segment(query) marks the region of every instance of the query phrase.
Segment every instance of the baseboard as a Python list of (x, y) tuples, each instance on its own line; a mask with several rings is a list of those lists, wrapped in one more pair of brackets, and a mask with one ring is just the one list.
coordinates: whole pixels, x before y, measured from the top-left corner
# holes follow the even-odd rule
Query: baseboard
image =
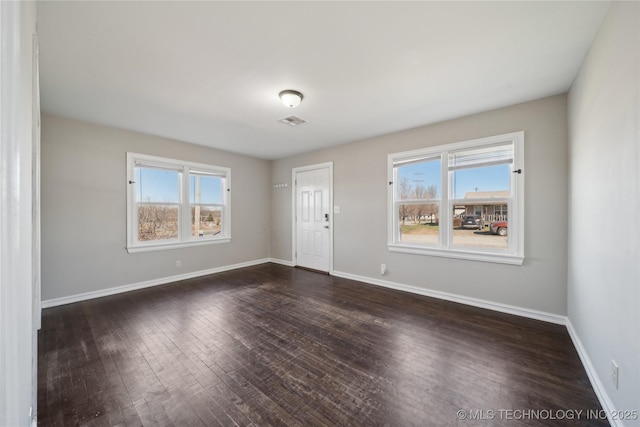
[(333, 271), (333, 275), (339, 277), (358, 281), (374, 285), (421, 295), (464, 304), (533, 319), (561, 325), (566, 325), (566, 317), (564, 316), (535, 310), (484, 300), (433, 290), (387, 281), (337, 271)]
[(291, 261), (273, 258), (269, 258), (268, 261), (269, 262), (286, 266), (290, 267), (294, 267), (296, 265)]
[(625, 427), (621, 420), (612, 419), (611, 414), (615, 414), (616, 412), (615, 406), (609, 397), (604, 386), (599, 377), (595, 368), (591, 362), (589, 356), (572, 324), (571, 320), (567, 318), (566, 326), (569, 334), (587, 374), (593, 389), (601, 405), (607, 416), (608, 421), (612, 427)]
[(261, 259), (230, 265), (224, 266), (178, 275), (170, 276), (137, 283), (115, 287), (63, 297), (42, 301), (41, 306), (43, 309), (87, 300), (126, 292), (169, 283), (194, 278), (236, 269), (253, 266), (270, 262), (275, 262), (270, 259)]

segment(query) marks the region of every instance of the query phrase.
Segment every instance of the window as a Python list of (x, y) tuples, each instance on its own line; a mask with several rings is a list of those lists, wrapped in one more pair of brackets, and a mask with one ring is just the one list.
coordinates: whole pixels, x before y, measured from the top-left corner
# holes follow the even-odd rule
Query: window
[(522, 173), (524, 138), (524, 132), (507, 134), (388, 155), (389, 191), (389, 223), (388, 246), (391, 251), (514, 264), (521, 265), (524, 259), (524, 177)]
[[(507, 215), (507, 205), (503, 205), (505, 204), (501, 205), (498, 205), (494, 206), (494, 215), (497, 217), (502, 217), (502, 216), (506, 217)], [(503, 219), (501, 218), (495, 218), (498, 219)]]
[(136, 252), (165, 249), (195, 245), (228, 242), (230, 238), (230, 225), (229, 204), (230, 172), (228, 168), (193, 163), (127, 152), (128, 189), (127, 210), (127, 248), (129, 252)]

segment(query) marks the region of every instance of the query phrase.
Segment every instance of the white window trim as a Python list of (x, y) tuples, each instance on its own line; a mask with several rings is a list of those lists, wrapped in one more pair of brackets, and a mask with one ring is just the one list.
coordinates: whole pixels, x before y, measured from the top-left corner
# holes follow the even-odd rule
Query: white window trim
[[(127, 152), (127, 253), (134, 253), (165, 250), (231, 242), (231, 217), (230, 213), (231, 197), (230, 193), (231, 183), (231, 172), (230, 168), (178, 160), (131, 152)], [(180, 203), (165, 203), (178, 205), (181, 219), (179, 237), (171, 240), (147, 242), (139, 242), (136, 237), (137, 233), (137, 221), (135, 209), (135, 169), (136, 161), (152, 166), (180, 171)], [(225, 176), (227, 191), (223, 191), (223, 200), (222, 213), (223, 221), (220, 236), (194, 238), (184, 230), (191, 230), (191, 222), (190, 215), (183, 212), (190, 212), (189, 189), (189, 177), (191, 169), (199, 174), (206, 173)]]
[[(403, 152), (388, 154), (388, 251), (478, 261), (518, 265), (522, 265), (525, 257), (524, 251), (524, 131), (516, 132)], [(521, 170), (523, 173), (511, 173), (511, 203), (507, 208), (509, 215), (508, 249), (504, 251), (487, 250), (471, 248), (457, 248), (452, 246), (452, 233), (449, 233), (454, 200), (449, 191), (450, 186), (448, 164), (448, 156), (450, 152), (459, 150), (507, 142), (513, 143), (514, 155), (512, 166), (512, 171)], [(394, 198), (397, 178), (395, 174), (394, 162), (419, 157), (434, 157), (441, 156), (441, 193), (439, 219), (440, 223), (439, 245), (435, 246), (401, 243), (396, 241), (396, 216)]]

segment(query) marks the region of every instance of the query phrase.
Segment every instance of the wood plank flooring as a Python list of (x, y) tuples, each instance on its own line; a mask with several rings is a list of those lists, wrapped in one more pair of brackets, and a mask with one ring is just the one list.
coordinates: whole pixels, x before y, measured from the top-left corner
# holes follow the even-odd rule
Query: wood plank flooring
[(608, 425), (607, 421), (586, 413), (601, 409), (565, 327), (372, 286), (353, 281), (273, 264), (262, 265), (44, 310), (39, 340), (38, 420), (41, 426), (387, 426), (467, 426)]

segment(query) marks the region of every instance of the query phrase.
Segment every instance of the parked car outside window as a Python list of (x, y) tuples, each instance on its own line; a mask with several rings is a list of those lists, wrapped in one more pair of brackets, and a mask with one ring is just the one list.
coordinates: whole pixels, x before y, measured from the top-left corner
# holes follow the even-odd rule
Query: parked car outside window
[(501, 236), (506, 236), (507, 234), (508, 226), (508, 222), (506, 221), (499, 221), (491, 223), (490, 228), (492, 233), (497, 234)]
[(478, 215), (467, 215), (462, 218), (461, 228), (469, 228), (480, 229), (481, 227), (481, 217)]

